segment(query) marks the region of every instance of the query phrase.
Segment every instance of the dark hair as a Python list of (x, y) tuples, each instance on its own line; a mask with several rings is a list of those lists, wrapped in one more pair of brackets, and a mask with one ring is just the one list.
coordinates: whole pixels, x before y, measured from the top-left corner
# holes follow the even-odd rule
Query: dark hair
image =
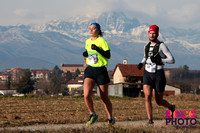
[(103, 37), (103, 33), (105, 33), (100, 30), (99, 33), (100, 36)]

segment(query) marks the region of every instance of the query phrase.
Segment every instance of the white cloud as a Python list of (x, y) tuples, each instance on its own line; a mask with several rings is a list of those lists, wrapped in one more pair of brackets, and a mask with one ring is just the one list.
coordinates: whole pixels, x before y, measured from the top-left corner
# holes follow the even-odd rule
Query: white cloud
[(185, 5), (181, 8), (177, 9), (173, 9), (169, 11), (168, 12), (168, 17), (177, 22), (183, 22), (181, 23), (185, 22), (189, 22), (197, 17), (197, 14), (199, 17), (198, 12), (198, 6), (200, 5)]
[(41, 23), (47, 22), (53, 19), (62, 18), (66, 18), (78, 15), (93, 15), (108, 11), (121, 11), (126, 13), (130, 17), (135, 17), (145, 23), (156, 23), (160, 25), (167, 26), (174, 26), (174, 25), (178, 26), (187, 27), (191, 25), (195, 25), (199, 27), (200, 17), (198, 14), (200, 11), (199, 4), (200, 6), (200, 0), (169, 0), (165, 1), (159, 0), (149, 0), (151, 1), (143, 0), (84, 0), (27, 0), (0, 0), (1, 4), (0, 5), (0, 19), (1, 17), (0, 25), (14, 24), (19, 23), (25, 24), (34, 23)]
[(18, 10), (14, 10), (13, 13), (18, 16), (22, 17), (26, 17), (29, 13), (29, 10), (27, 9), (16, 9)]
[(127, 3), (127, 8), (128, 6), (129, 10), (131, 10), (139, 12), (146, 14), (150, 16), (155, 16), (159, 14), (159, 7), (153, 3), (143, 2), (131, 2)]

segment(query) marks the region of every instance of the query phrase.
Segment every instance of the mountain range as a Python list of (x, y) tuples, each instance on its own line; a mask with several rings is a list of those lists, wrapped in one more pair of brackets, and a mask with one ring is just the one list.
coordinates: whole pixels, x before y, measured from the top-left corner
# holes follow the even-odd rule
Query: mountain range
[[(43, 25), (22, 25), (4, 26), (0, 26), (0, 70), (3, 71), (4, 69), (17, 67), (35, 69), (43, 69), (41, 68), (52, 69), (56, 65), (60, 66), (62, 64), (82, 64), (83, 62), (82, 52), (84, 52), (85, 40), (90, 37), (88, 28), (91, 22), (96, 22), (100, 23), (104, 36), (103, 36), (111, 48), (111, 58), (108, 65), (109, 69), (113, 69), (117, 63), (122, 63), (122, 60), (126, 58), (128, 60), (128, 64), (137, 64), (141, 61), (144, 54), (144, 46), (148, 41), (148, 36), (147, 31), (150, 24), (141, 24), (137, 18), (128, 18), (123, 12), (106, 12), (95, 16), (77, 16), (66, 19), (53, 20)], [(200, 69), (200, 38), (199, 40), (200, 30), (188, 29), (178, 29), (174, 27), (164, 28), (160, 27), (160, 33), (159, 40), (164, 41), (173, 55), (176, 61), (176, 63), (172, 65), (166, 65), (166, 67), (177, 67), (185, 65), (189, 66), (190, 69)]]

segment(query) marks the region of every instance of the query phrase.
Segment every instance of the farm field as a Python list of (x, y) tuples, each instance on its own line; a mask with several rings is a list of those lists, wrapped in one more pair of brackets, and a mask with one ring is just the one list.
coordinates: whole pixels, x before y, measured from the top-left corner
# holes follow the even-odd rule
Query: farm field
[[(40, 96), (28, 95), (23, 97), (0, 97), (0, 127), (14, 127), (43, 124), (71, 124), (84, 123), (89, 119), (89, 114), (84, 101), (83, 97), (60, 97)], [(122, 98), (114, 97), (110, 97), (111, 101), (113, 105), (113, 114), (117, 122), (128, 121), (136, 121), (147, 120), (147, 117), (145, 108), (145, 104), (144, 98), (140, 97), (136, 98), (132, 98), (126, 97)], [(71, 132), (93, 132), (97, 131), (102, 132), (159, 132), (167, 131), (172, 132), (172, 131), (181, 132), (190, 132), (191, 129), (193, 132), (199, 132), (200, 130), (199, 121), (196, 125), (197, 127), (192, 129), (182, 128), (184, 129), (178, 129), (174, 126), (163, 125), (155, 126), (140, 126), (136, 128), (130, 127), (122, 127), (118, 126), (113, 128), (101, 127), (82, 129), (62, 129), (62, 131)], [(180, 94), (182, 95), (163, 97), (168, 101), (176, 105), (176, 110), (180, 111), (184, 110), (188, 111), (195, 110), (196, 112), (196, 119), (200, 119), (200, 95), (184, 94)], [(93, 97), (95, 110), (99, 117), (98, 122), (105, 122), (107, 118), (103, 103), (99, 97)], [(155, 120), (164, 120), (165, 116), (166, 108), (156, 105), (154, 98), (153, 100), (153, 116)], [(49, 132), (48, 130), (43, 132)]]

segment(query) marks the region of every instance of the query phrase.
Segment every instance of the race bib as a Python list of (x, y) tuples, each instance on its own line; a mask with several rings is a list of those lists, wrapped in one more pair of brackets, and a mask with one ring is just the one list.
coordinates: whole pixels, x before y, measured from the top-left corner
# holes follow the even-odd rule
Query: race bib
[(99, 61), (98, 60), (97, 54), (93, 54), (88, 56), (89, 64), (95, 64)]
[(155, 73), (156, 71), (157, 66), (156, 65), (155, 63), (147, 63), (145, 66), (145, 70), (151, 73)]

